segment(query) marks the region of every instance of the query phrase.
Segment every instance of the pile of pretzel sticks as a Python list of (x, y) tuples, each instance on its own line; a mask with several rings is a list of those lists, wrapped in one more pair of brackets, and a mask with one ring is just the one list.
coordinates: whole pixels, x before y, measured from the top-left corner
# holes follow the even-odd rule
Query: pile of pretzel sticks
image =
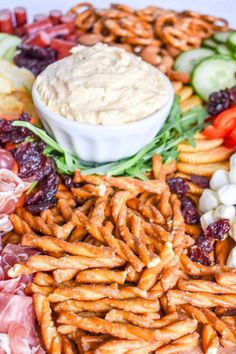
[(78, 32), (78, 43), (85, 45), (92, 45), (98, 42), (103, 42), (112, 45), (118, 46), (136, 54), (140, 54), (143, 59), (158, 67), (164, 72), (169, 72), (174, 62), (174, 59), (180, 52), (201, 46), (202, 39), (210, 37), (215, 31), (225, 31), (229, 28), (226, 20), (207, 15), (199, 14), (192, 11), (184, 11), (179, 13), (175, 11), (163, 9), (155, 6), (150, 6), (138, 10), (122, 4), (111, 4), (110, 8), (102, 9), (98, 9), (89, 3), (78, 3), (68, 12), (75, 17), (75, 22)]
[(228, 311), (236, 308), (236, 272), (226, 267), (223, 263), (208, 267), (192, 262), (188, 256), (188, 249), (195, 242), (186, 232), (179, 199), (175, 194), (171, 194), (166, 182), (167, 176), (174, 172), (176, 164), (162, 165), (159, 155), (153, 158), (153, 171), (146, 182), (126, 177), (120, 177), (81, 175), (79, 171), (74, 175), (74, 186), (70, 189), (61, 183), (57, 196), (56, 206), (35, 216), (21, 207), (10, 217), (15, 229), (4, 237), (4, 242), (15, 242), (20, 240), (21, 245), (38, 249), (43, 253), (29, 257), (25, 264), (18, 264), (9, 270), (9, 277), (16, 277), (22, 274), (33, 274), (33, 281), (26, 286), (26, 294), (33, 295), (34, 305), (41, 333), (42, 341), (47, 353), (126, 354), (156, 353), (158, 354), (179, 353), (197, 346), (200, 331), (202, 339), (202, 346), (205, 353), (216, 352), (220, 344), (227, 348), (236, 345), (236, 316), (227, 316)]

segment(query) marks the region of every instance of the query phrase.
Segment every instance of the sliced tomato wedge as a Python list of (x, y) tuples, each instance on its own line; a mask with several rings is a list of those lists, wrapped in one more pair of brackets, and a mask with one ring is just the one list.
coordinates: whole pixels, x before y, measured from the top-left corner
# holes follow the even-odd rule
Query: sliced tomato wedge
[(203, 134), (207, 137), (211, 139), (215, 139), (224, 138), (228, 133), (228, 131), (224, 129), (220, 128), (217, 128), (213, 125), (209, 125), (203, 130)]

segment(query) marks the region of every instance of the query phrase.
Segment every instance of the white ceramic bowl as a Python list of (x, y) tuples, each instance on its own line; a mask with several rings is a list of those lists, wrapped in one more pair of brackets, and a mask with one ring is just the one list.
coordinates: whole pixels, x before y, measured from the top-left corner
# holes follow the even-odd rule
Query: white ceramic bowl
[(151, 141), (160, 130), (164, 123), (170, 111), (174, 96), (172, 85), (168, 78), (163, 74), (168, 86), (169, 96), (168, 102), (160, 109), (151, 115), (138, 121), (117, 126), (107, 126), (87, 124), (69, 120), (50, 110), (46, 106), (42, 101), (34, 84), (32, 93), (34, 103), (45, 128), (51, 136), (53, 136), (62, 147), (67, 151), (77, 156), (81, 159), (85, 161), (100, 163), (115, 161), (124, 158), (134, 155), (142, 148)]

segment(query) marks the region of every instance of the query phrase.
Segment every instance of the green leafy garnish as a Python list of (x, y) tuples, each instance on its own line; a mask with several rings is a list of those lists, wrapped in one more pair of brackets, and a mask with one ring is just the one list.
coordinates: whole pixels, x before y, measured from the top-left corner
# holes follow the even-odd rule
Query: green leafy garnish
[(180, 99), (177, 95), (174, 100), (170, 114), (161, 130), (152, 141), (143, 148), (134, 156), (118, 161), (105, 164), (94, 164), (84, 163), (79, 159), (67, 152), (43, 130), (27, 122), (21, 121), (12, 122), (14, 126), (26, 127), (47, 144), (43, 154), (54, 158), (59, 173), (66, 174), (72, 174), (76, 169), (80, 169), (83, 174), (105, 174), (117, 176), (120, 175), (127, 175), (144, 180), (146, 179), (145, 173), (152, 170), (151, 159), (154, 154), (161, 154), (164, 163), (169, 162), (176, 159), (178, 155), (177, 145), (186, 139), (190, 144), (194, 145), (194, 135), (205, 126), (204, 121), (207, 116), (207, 112), (202, 106), (198, 106), (186, 113), (182, 113), (179, 103)]

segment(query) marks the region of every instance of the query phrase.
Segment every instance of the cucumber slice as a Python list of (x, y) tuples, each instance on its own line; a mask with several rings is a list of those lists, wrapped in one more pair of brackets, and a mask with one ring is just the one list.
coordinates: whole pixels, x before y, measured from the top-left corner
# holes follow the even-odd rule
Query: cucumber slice
[(192, 83), (193, 87), (198, 94), (203, 100), (208, 101), (209, 96), (212, 92), (227, 88), (234, 86), (236, 83), (235, 72), (236, 74), (236, 61), (232, 57), (228, 56), (219, 55), (215, 55), (202, 61), (197, 65), (193, 72), (192, 79)]
[(227, 40), (227, 43), (230, 49), (234, 52), (236, 52), (236, 31), (235, 31), (233, 32), (232, 32), (229, 36)]
[(206, 47), (213, 49), (216, 49), (218, 45), (218, 43), (217, 43), (212, 39), (208, 38), (208, 39), (203, 40), (203, 46)]
[(9, 36), (8, 34), (4, 33), (0, 33), (0, 42)]
[(229, 36), (232, 32), (233, 31), (229, 31), (225, 32), (219, 32), (214, 34), (213, 36), (214, 40), (220, 43), (226, 44), (224, 43), (226, 43)]
[(200, 48), (196, 49), (193, 49), (186, 52), (181, 53), (177, 58), (174, 65), (174, 69), (178, 71), (185, 72), (189, 74), (191, 74), (192, 71), (195, 66), (202, 60), (215, 54), (215, 53), (216, 52), (211, 49), (207, 48)]
[(223, 44), (219, 44), (216, 49), (216, 50), (219, 54), (223, 54), (224, 56), (224, 54), (228, 55), (232, 54), (230, 50), (227, 46)]
[(8, 49), (12, 47), (16, 48), (21, 42), (21, 39), (19, 37), (10, 35), (8, 35), (1, 41), (0, 42), (0, 58), (2, 58), (4, 54)]

